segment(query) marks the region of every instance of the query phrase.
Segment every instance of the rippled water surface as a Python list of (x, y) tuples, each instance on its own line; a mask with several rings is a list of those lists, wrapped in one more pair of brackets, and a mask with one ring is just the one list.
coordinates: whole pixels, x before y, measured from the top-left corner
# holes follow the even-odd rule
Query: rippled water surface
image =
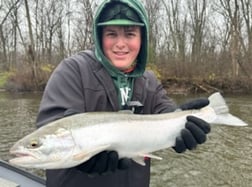
[[(235, 96), (225, 96), (227, 102), (230, 107), (230, 111), (244, 120), (249, 123), (249, 127), (238, 127), (214, 126), (211, 133), (209, 134), (207, 143), (200, 146), (195, 150), (182, 154), (178, 154), (170, 149), (156, 153), (164, 159), (160, 161), (153, 161), (152, 168), (151, 187), (164, 187), (168, 186), (177, 187), (231, 187), (250, 187), (252, 183), (252, 100), (252, 96)], [(40, 94), (14, 94), (0, 93), (0, 158), (7, 161), (10, 157), (8, 152), (10, 147), (19, 139), (35, 129), (34, 125), (41, 96)], [(31, 171), (43, 176), (42, 171), (32, 170)], [(182, 101), (183, 99), (176, 97), (177, 101)]]
[(230, 108), (231, 113), (235, 114), (248, 123), (249, 127), (214, 126), (211, 133), (208, 135), (208, 139), (206, 143), (200, 146), (196, 150), (182, 154), (177, 154), (170, 150), (166, 150), (158, 153), (164, 158), (162, 161), (153, 161), (151, 187), (162, 187), (166, 186), (177, 187), (236, 187), (252, 187), (252, 96), (225, 96), (226, 100)]

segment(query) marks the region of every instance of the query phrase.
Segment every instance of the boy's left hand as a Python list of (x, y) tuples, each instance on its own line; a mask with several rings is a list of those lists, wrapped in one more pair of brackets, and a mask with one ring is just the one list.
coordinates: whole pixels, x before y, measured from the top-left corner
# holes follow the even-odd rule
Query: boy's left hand
[[(194, 116), (187, 116), (187, 120), (185, 126), (185, 128), (181, 130), (181, 136), (177, 137), (176, 140), (175, 146), (173, 148), (177, 153), (181, 153), (186, 151), (186, 149), (187, 149), (191, 150), (196, 148), (198, 144), (201, 144), (205, 142), (207, 138), (206, 134), (208, 134), (209, 133), (211, 129), (210, 124), (203, 120)], [(188, 102), (180, 106), (180, 109), (184, 110), (195, 109), (199, 109), (209, 104), (209, 100), (204, 98), (202, 99), (197, 99), (190, 102)]]

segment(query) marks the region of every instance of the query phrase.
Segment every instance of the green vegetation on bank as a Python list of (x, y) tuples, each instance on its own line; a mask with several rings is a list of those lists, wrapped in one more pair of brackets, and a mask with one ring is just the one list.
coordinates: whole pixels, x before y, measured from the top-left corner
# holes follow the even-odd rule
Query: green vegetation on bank
[(7, 85), (8, 80), (13, 73), (11, 72), (0, 72), (0, 89), (5, 89), (6, 83)]
[(37, 91), (43, 91), (44, 88), (51, 74), (55, 67), (54, 65), (48, 64), (41, 64), (41, 65), (34, 68), (26, 64), (27, 65), (17, 68), (19, 69), (14, 69), (10, 71), (0, 72), (0, 89), (3, 90), (11, 92), (18, 92)]

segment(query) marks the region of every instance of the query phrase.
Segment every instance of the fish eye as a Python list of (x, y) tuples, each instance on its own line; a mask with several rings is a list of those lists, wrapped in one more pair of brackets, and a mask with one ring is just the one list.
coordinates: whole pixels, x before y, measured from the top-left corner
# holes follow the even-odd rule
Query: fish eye
[(29, 148), (36, 148), (40, 145), (38, 140), (33, 139), (33, 140), (30, 141)]

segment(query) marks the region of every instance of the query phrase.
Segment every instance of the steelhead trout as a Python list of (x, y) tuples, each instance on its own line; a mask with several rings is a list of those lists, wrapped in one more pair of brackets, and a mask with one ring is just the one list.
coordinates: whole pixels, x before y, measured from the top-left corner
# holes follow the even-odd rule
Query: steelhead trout
[(152, 154), (153, 152), (174, 146), (176, 137), (180, 135), (181, 130), (185, 127), (186, 117), (192, 115), (200, 118), (211, 124), (221, 124), (235, 126), (246, 126), (247, 124), (240, 119), (230, 114), (228, 107), (220, 93), (215, 93), (209, 97), (209, 105), (199, 110), (176, 111), (171, 113), (146, 115), (121, 112), (94, 112), (78, 114), (60, 119), (52, 122), (38, 129), (17, 142), (10, 150), (10, 153), (17, 156), (9, 161), (12, 164), (23, 167), (30, 168), (55, 169), (73, 167), (88, 160), (93, 156), (102, 151), (107, 150), (114, 150), (118, 152), (120, 158), (126, 157), (131, 158), (139, 164), (144, 165), (144, 157), (148, 157), (158, 159), (162, 159)]

